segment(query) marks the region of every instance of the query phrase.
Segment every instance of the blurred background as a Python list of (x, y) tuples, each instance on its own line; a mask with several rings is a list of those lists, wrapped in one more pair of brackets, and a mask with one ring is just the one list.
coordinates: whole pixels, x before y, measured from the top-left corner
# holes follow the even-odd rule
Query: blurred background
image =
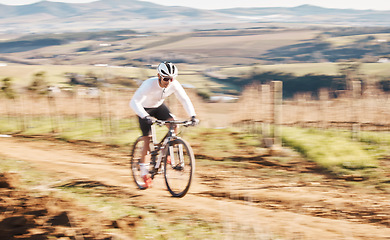
[[(0, 4), (0, 131), (1, 137), (22, 136), (62, 139), (69, 142), (86, 141), (128, 149), (140, 133), (136, 116), (128, 104), (133, 94), (143, 81), (157, 75), (156, 68), (161, 61), (172, 61), (179, 69), (178, 79), (186, 90), (194, 104), (201, 123), (196, 130), (184, 130), (182, 135), (192, 143), (197, 158), (213, 162), (202, 163), (217, 172), (214, 161), (251, 162), (262, 167), (272, 166), (276, 169), (295, 169), (300, 164), (335, 181), (363, 182), (364, 189), (374, 189), (384, 203), (367, 214), (360, 214), (358, 205), (346, 214), (388, 229), (390, 221), (387, 202), (390, 189), (390, 98), (390, 4), (383, 1), (356, 2), (348, 1), (274, 1), (266, 4), (261, 1), (240, 1), (229, 4), (224, 1), (138, 1), (134, 0), (10, 1), (2, 0)], [(258, 239), (280, 239), (266, 231), (253, 229), (246, 233), (241, 225), (230, 228), (221, 227), (223, 233), (234, 231), (232, 239), (244, 236), (263, 237)], [(219, 192), (215, 189), (201, 194), (234, 199), (234, 192), (242, 188), (239, 183)], [(174, 96), (167, 99), (167, 104), (180, 119), (188, 117)], [(296, 176), (285, 174), (281, 181), (307, 182), (309, 177), (301, 177), (301, 168)], [(311, 235), (283, 235), (282, 239), (310, 239)], [(292, 209), (318, 216), (315, 212), (293, 205)], [(242, 199), (253, 204), (252, 195), (245, 194)], [(328, 209), (327, 214), (337, 218), (345, 213), (335, 213)], [(250, 172), (246, 177), (260, 174)], [(124, 219), (127, 224), (135, 219)], [(214, 184), (220, 180), (208, 179)], [(236, 169), (223, 170), (237, 173)], [(330, 207), (324, 204), (317, 209)]]
[[(108, 101), (115, 101), (118, 107), (108, 107), (106, 112), (101, 113), (102, 107), (97, 106), (95, 114), (127, 118), (132, 114), (127, 105), (132, 93), (142, 81), (155, 75), (156, 65), (163, 60), (171, 61), (178, 65), (180, 71), (179, 80), (188, 91), (196, 95), (199, 115), (206, 126), (217, 127), (226, 127), (243, 120), (262, 122), (273, 121), (272, 113), (266, 105), (272, 103), (267, 85), (274, 81), (283, 81), (282, 95), (285, 102), (283, 124), (309, 123), (341, 125), (354, 122), (370, 127), (387, 128), (386, 94), (390, 89), (389, 70), (389, 22), (385, 5), (373, 5), (368, 9), (360, 10), (366, 6), (335, 5), (328, 8), (306, 4), (294, 6), (283, 2), (277, 3), (280, 7), (255, 7), (261, 3), (252, 3), (252, 7), (241, 7), (220, 9), (226, 6), (216, 1), (208, 4), (201, 2), (197, 9), (165, 2), (119, 0), (115, 1), (79, 1), (65, 2), (37, 1), (33, 3), (20, 1), (11, 5), (1, 5), (2, 16), (0, 20), (0, 51), (2, 87), (2, 115), (14, 116), (18, 114), (64, 116), (71, 114), (85, 116), (93, 113), (74, 108), (85, 104), (69, 104), (69, 98), (78, 101), (94, 100), (100, 93), (110, 91)], [(48, 96), (49, 92), (56, 100), (29, 106), (36, 94)], [(222, 108), (217, 103), (232, 103)], [(228, 119), (221, 109), (230, 112)], [(365, 114), (368, 107), (371, 114)]]

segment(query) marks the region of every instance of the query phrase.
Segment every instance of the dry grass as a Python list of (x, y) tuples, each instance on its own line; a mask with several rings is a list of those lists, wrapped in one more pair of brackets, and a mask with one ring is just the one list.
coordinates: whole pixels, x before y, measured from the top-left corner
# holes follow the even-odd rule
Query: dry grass
[[(354, 99), (348, 92), (338, 98), (329, 98), (329, 93), (324, 89), (322, 93), (322, 100), (313, 99), (310, 94), (299, 94), (292, 100), (284, 101), (282, 108), (282, 124), (289, 125), (301, 125), (320, 127), (336, 127), (351, 128), (353, 124), (359, 124), (362, 129), (371, 130), (389, 128), (390, 124), (390, 105), (388, 95), (376, 89), (366, 89)], [(85, 118), (129, 119), (136, 116), (128, 105), (134, 90), (120, 90), (106, 89), (100, 92), (99, 96), (85, 95), (85, 89), (79, 89), (75, 92), (63, 92), (52, 98), (32, 96), (24, 94), (13, 100), (3, 98), (0, 104), (0, 116), (30, 118), (42, 116), (55, 117), (59, 119), (68, 117)], [(205, 127), (224, 127), (231, 126), (234, 122), (251, 121), (273, 123), (273, 111), (272, 90), (269, 85), (252, 85), (245, 90), (238, 102), (230, 103), (206, 103), (197, 95), (196, 90), (187, 89), (187, 92), (192, 100), (198, 115)], [(165, 101), (172, 111), (178, 118), (189, 118), (181, 105), (173, 95)]]
[[(286, 100), (283, 104), (282, 123), (289, 125), (305, 125), (320, 127), (339, 126), (349, 128), (356, 123), (363, 127), (377, 127), (390, 126), (389, 105), (388, 95), (376, 89), (366, 87), (363, 92), (351, 99), (351, 93), (346, 92), (337, 99), (329, 98), (330, 94), (324, 90), (321, 101), (312, 98), (310, 94), (299, 94), (292, 100)], [(83, 94), (86, 90), (79, 87), (79, 90), (64, 91), (53, 98), (50, 105), (47, 97), (36, 97), (21, 93), (18, 98), (11, 100), (2, 98), (0, 105), (0, 116), (14, 116), (22, 118), (41, 116), (55, 116), (60, 119), (69, 116), (80, 118), (92, 118), (127, 119), (135, 116), (133, 112), (128, 105), (134, 91), (129, 89), (114, 90), (109, 88), (102, 91), (100, 96), (91, 96)], [(197, 90), (209, 91), (214, 88), (221, 88), (219, 84), (210, 83), (200, 72), (204, 68), (179, 64), (181, 74), (179, 79), (181, 83), (189, 83), (195, 85), (197, 89), (187, 89), (197, 111), (198, 116), (206, 127), (226, 127), (243, 120), (272, 123), (273, 119), (272, 106), (272, 88), (267, 85), (258, 85), (248, 86), (242, 94), (238, 102), (232, 103), (205, 103), (197, 94)], [(39, 66), (11, 65), (3, 68), (0, 76), (12, 76), (15, 80), (15, 89), (25, 87), (30, 83), (33, 73), (40, 71), (45, 71), (49, 82), (58, 84), (62, 83), (67, 86), (63, 73), (69, 71), (81, 73), (92, 71), (103, 76), (119, 76), (144, 77), (155, 72), (155, 69), (129, 68), (116, 68), (85, 66), (55, 66), (45, 65)], [(295, 64), (280, 66), (302, 72), (308, 69), (335, 68), (336, 64), (328, 63), (299, 65)], [(188, 118), (180, 103), (173, 96), (166, 100), (173, 113), (182, 118)], [(383, 72), (388, 64), (363, 64), (362, 68), (376, 72)], [(225, 69), (223, 73), (230, 74), (233, 69)], [(258, 35), (245, 37), (260, 37)]]

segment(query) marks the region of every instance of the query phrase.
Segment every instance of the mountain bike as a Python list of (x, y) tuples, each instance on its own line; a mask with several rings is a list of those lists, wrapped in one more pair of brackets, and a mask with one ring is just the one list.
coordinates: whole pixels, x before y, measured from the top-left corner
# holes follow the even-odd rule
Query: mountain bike
[[(186, 127), (191, 126), (191, 121), (168, 121), (154, 120), (152, 126), (152, 140), (150, 144), (150, 156), (149, 172), (152, 179), (158, 174), (163, 173), (168, 190), (173, 197), (184, 197), (189, 190), (195, 169), (195, 159), (193, 151), (190, 145), (183, 139), (176, 135), (175, 131), (175, 127), (181, 125)], [(141, 177), (140, 166), (141, 156), (144, 145), (144, 142), (141, 135), (135, 142), (131, 154), (131, 169), (134, 180), (139, 189), (146, 189), (144, 181)], [(167, 133), (159, 143), (156, 139), (156, 134), (155, 125), (162, 126), (167, 125), (169, 129)]]

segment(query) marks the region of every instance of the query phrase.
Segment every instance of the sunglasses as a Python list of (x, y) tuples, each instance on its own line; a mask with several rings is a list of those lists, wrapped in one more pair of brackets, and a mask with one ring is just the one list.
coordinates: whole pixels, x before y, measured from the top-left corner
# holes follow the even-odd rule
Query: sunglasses
[(169, 81), (173, 81), (173, 78), (169, 78), (163, 77), (162, 80), (168, 82)]

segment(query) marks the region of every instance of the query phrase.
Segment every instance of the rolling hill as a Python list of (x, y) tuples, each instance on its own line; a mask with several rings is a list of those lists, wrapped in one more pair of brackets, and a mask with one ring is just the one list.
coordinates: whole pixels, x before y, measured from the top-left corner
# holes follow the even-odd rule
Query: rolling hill
[(330, 9), (309, 5), (287, 8), (283, 7), (269, 8), (239, 8), (215, 10), (203, 10), (185, 7), (174, 6), (168, 7), (144, 1), (130, 0), (112, 0), (108, 1), (101, 0), (82, 4), (43, 1), (33, 4), (14, 6), (0, 4), (0, 33), (31, 33), (48, 32), (81, 31), (111, 30), (128, 29), (144, 31), (185, 31), (202, 28), (224, 28), (231, 27), (237, 24), (250, 22), (255, 23), (269, 22), (275, 23), (324, 24), (328, 25), (373, 26), (390, 26), (390, 11), (357, 10), (347, 9)]

